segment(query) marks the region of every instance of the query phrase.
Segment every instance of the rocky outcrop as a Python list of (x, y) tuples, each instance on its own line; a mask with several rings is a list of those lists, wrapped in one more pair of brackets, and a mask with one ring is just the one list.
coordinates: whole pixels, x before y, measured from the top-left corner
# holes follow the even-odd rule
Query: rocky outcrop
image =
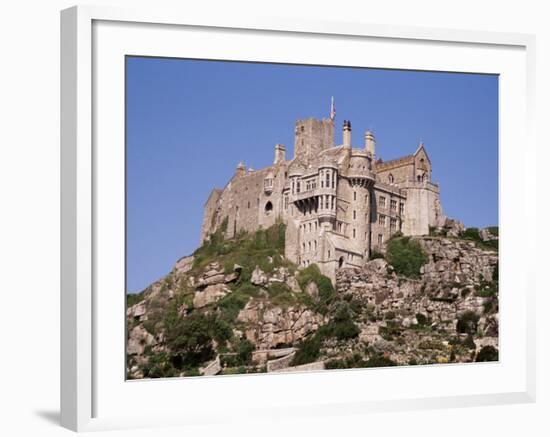
[(246, 305), (239, 313), (237, 317), (238, 321), (244, 323), (247, 327), (245, 334), (246, 338), (256, 345), (257, 349), (273, 349), (285, 345), (292, 345), (301, 341), (309, 334), (316, 331), (324, 322), (324, 316), (302, 306), (283, 308), (272, 305), (261, 299), (250, 299)]

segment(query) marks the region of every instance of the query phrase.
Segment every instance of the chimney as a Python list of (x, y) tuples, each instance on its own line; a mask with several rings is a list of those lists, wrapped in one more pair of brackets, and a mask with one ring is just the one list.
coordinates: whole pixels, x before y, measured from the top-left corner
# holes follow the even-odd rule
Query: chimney
[(275, 152), (274, 165), (276, 165), (285, 162), (286, 158), (286, 150), (284, 145), (280, 144), (276, 144), (275, 147)]
[(367, 130), (364, 137), (365, 141), (365, 146), (366, 152), (373, 156), (375, 155), (375, 137), (373, 133), (369, 130)]
[(343, 127), (343, 146), (346, 148), (351, 148), (351, 122), (347, 120), (344, 120)]

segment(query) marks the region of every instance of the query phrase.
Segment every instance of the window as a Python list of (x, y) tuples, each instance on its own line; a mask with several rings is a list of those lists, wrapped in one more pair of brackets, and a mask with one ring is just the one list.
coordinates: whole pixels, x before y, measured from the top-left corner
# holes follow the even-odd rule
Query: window
[(309, 232), (313, 231), (312, 230), (312, 225), (313, 224), (309, 223)]
[(272, 205), (271, 201), (268, 201), (265, 206), (265, 212), (266, 214), (270, 214), (272, 212), (273, 208), (273, 203)]
[(401, 202), (400, 205), (400, 215), (403, 215), (404, 213), (404, 203)]
[(353, 218), (355, 221), (356, 217), (356, 210), (354, 210), (353, 213)]
[(329, 197), (327, 194), (325, 197), (326, 201), (325, 199), (325, 209), (329, 209), (330, 208), (329, 201)]
[(322, 171), (320, 174), (321, 186), (322, 189), (324, 186), (324, 174)]
[(296, 188), (297, 193), (300, 193), (301, 189), (301, 183), (298, 179), (297, 184), (297, 190)]
[(357, 199), (357, 194), (355, 190), (353, 193), (353, 200), (356, 201)]
[(247, 208), (250, 209), (250, 201), (248, 201), (247, 204)]
[(394, 182), (394, 178), (393, 174), (390, 173), (388, 176), (388, 182), (391, 184), (395, 183)]
[(383, 234), (378, 234), (378, 246), (382, 246), (383, 242)]
[(384, 196), (380, 196), (379, 199), (379, 204), (381, 208), (385, 208), (386, 204), (386, 198)]
[(330, 186), (330, 174), (327, 170), (326, 175), (326, 187), (329, 188)]
[(328, 251), (328, 256), (329, 260), (331, 256), (331, 252), (329, 249)]
[(379, 220), (378, 221), (380, 226), (385, 226), (386, 222), (386, 217), (384, 215), (380, 214), (379, 216)]
[(336, 174), (334, 171), (332, 181), (332, 186), (333, 190), (335, 188), (336, 180)]
[(317, 242), (318, 241), (314, 240), (314, 249), (316, 252), (317, 248)]
[(390, 221), (390, 232), (395, 232), (397, 228), (397, 219), (393, 218), (391, 218)]
[(334, 211), (335, 207), (335, 196), (331, 196), (332, 200), (332, 208)]
[(353, 229), (353, 238), (356, 238), (356, 229)]
[(308, 242), (308, 251), (311, 251), (311, 242)]
[(397, 209), (397, 201), (395, 200), (391, 200), (390, 204), (390, 208), (391, 212), (394, 212), (395, 213)]
[(292, 179), (292, 193), (296, 192), (295, 191), (295, 181), (296, 180)]
[(288, 210), (289, 201), (288, 196), (285, 196), (284, 199), (284, 209), (287, 210)]

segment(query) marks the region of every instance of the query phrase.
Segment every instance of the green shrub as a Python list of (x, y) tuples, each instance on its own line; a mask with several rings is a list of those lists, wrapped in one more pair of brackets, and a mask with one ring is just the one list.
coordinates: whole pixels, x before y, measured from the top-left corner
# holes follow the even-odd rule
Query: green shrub
[(190, 315), (179, 319), (171, 326), (165, 330), (166, 343), (172, 352), (177, 367), (196, 367), (200, 364), (213, 358), (214, 353), (213, 346), (213, 340), (215, 340), (220, 344), (224, 344), (232, 335), (231, 327), (225, 322), (219, 318), (213, 315), (207, 315), (196, 313)]
[(322, 343), (321, 336), (316, 333), (311, 336), (303, 341), (299, 346), (294, 357), (291, 365), (295, 366), (310, 363), (316, 361), (319, 357), (321, 345)]
[(423, 250), (418, 242), (408, 237), (391, 238), (388, 243), (386, 256), (388, 261), (393, 267), (396, 273), (409, 277), (416, 278), (420, 276), (420, 268), (428, 262), (428, 256)]
[(429, 324), (429, 320), (428, 319), (425, 315), (421, 313), (417, 313), (416, 315), (416, 319), (419, 325), (421, 326), (425, 326)]
[(477, 355), (475, 361), (477, 362), (498, 361), (499, 357), (498, 350), (492, 346), (484, 346)]
[(472, 311), (466, 311), (459, 317), (456, 328), (458, 333), (474, 334), (477, 330), (477, 326), (479, 319), (479, 315)]
[(372, 251), (371, 252), (369, 258), (370, 260), (379, 259), (383, 259), (385, 258), (384, 254), (378, 251), (374, 250)]
[(139, 293), (127, 293), (126, 297), (126, 301), (127, 307), (130, 307), (143, 300), (144, 298), (144, 291), (143, 291)]
[(398, 364), (397, 363), (390, 359), (381, 355), (375, 355), (367, 360), (364, 365), (364, 367), (384, 367), (395, 366)]
[(145, 378), (160, 378), (177, 376), (178, 372), (174, 366), (171, 359), (170, 355), (164, 352), (159, 353), (151, 354), (147, 357), (146, 363), (142, 365), (141, 369), (143, 372)]
[(492, 227), (487, 227), (487, 229), (489, 232), (491, 234), (496, 237), (500, 236), (499, 235), (499, 227), (497, 226), (490, 226)]

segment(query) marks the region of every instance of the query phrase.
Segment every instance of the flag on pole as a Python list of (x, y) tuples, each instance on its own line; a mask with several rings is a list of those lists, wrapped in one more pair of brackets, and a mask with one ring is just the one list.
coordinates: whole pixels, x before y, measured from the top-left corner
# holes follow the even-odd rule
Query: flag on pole
[(335, 106), (334, 99), (335, 98), (331, 97), (331, 102), (330, 119), (333, 120), (334, 120), (336, 115), (336, 111)]

